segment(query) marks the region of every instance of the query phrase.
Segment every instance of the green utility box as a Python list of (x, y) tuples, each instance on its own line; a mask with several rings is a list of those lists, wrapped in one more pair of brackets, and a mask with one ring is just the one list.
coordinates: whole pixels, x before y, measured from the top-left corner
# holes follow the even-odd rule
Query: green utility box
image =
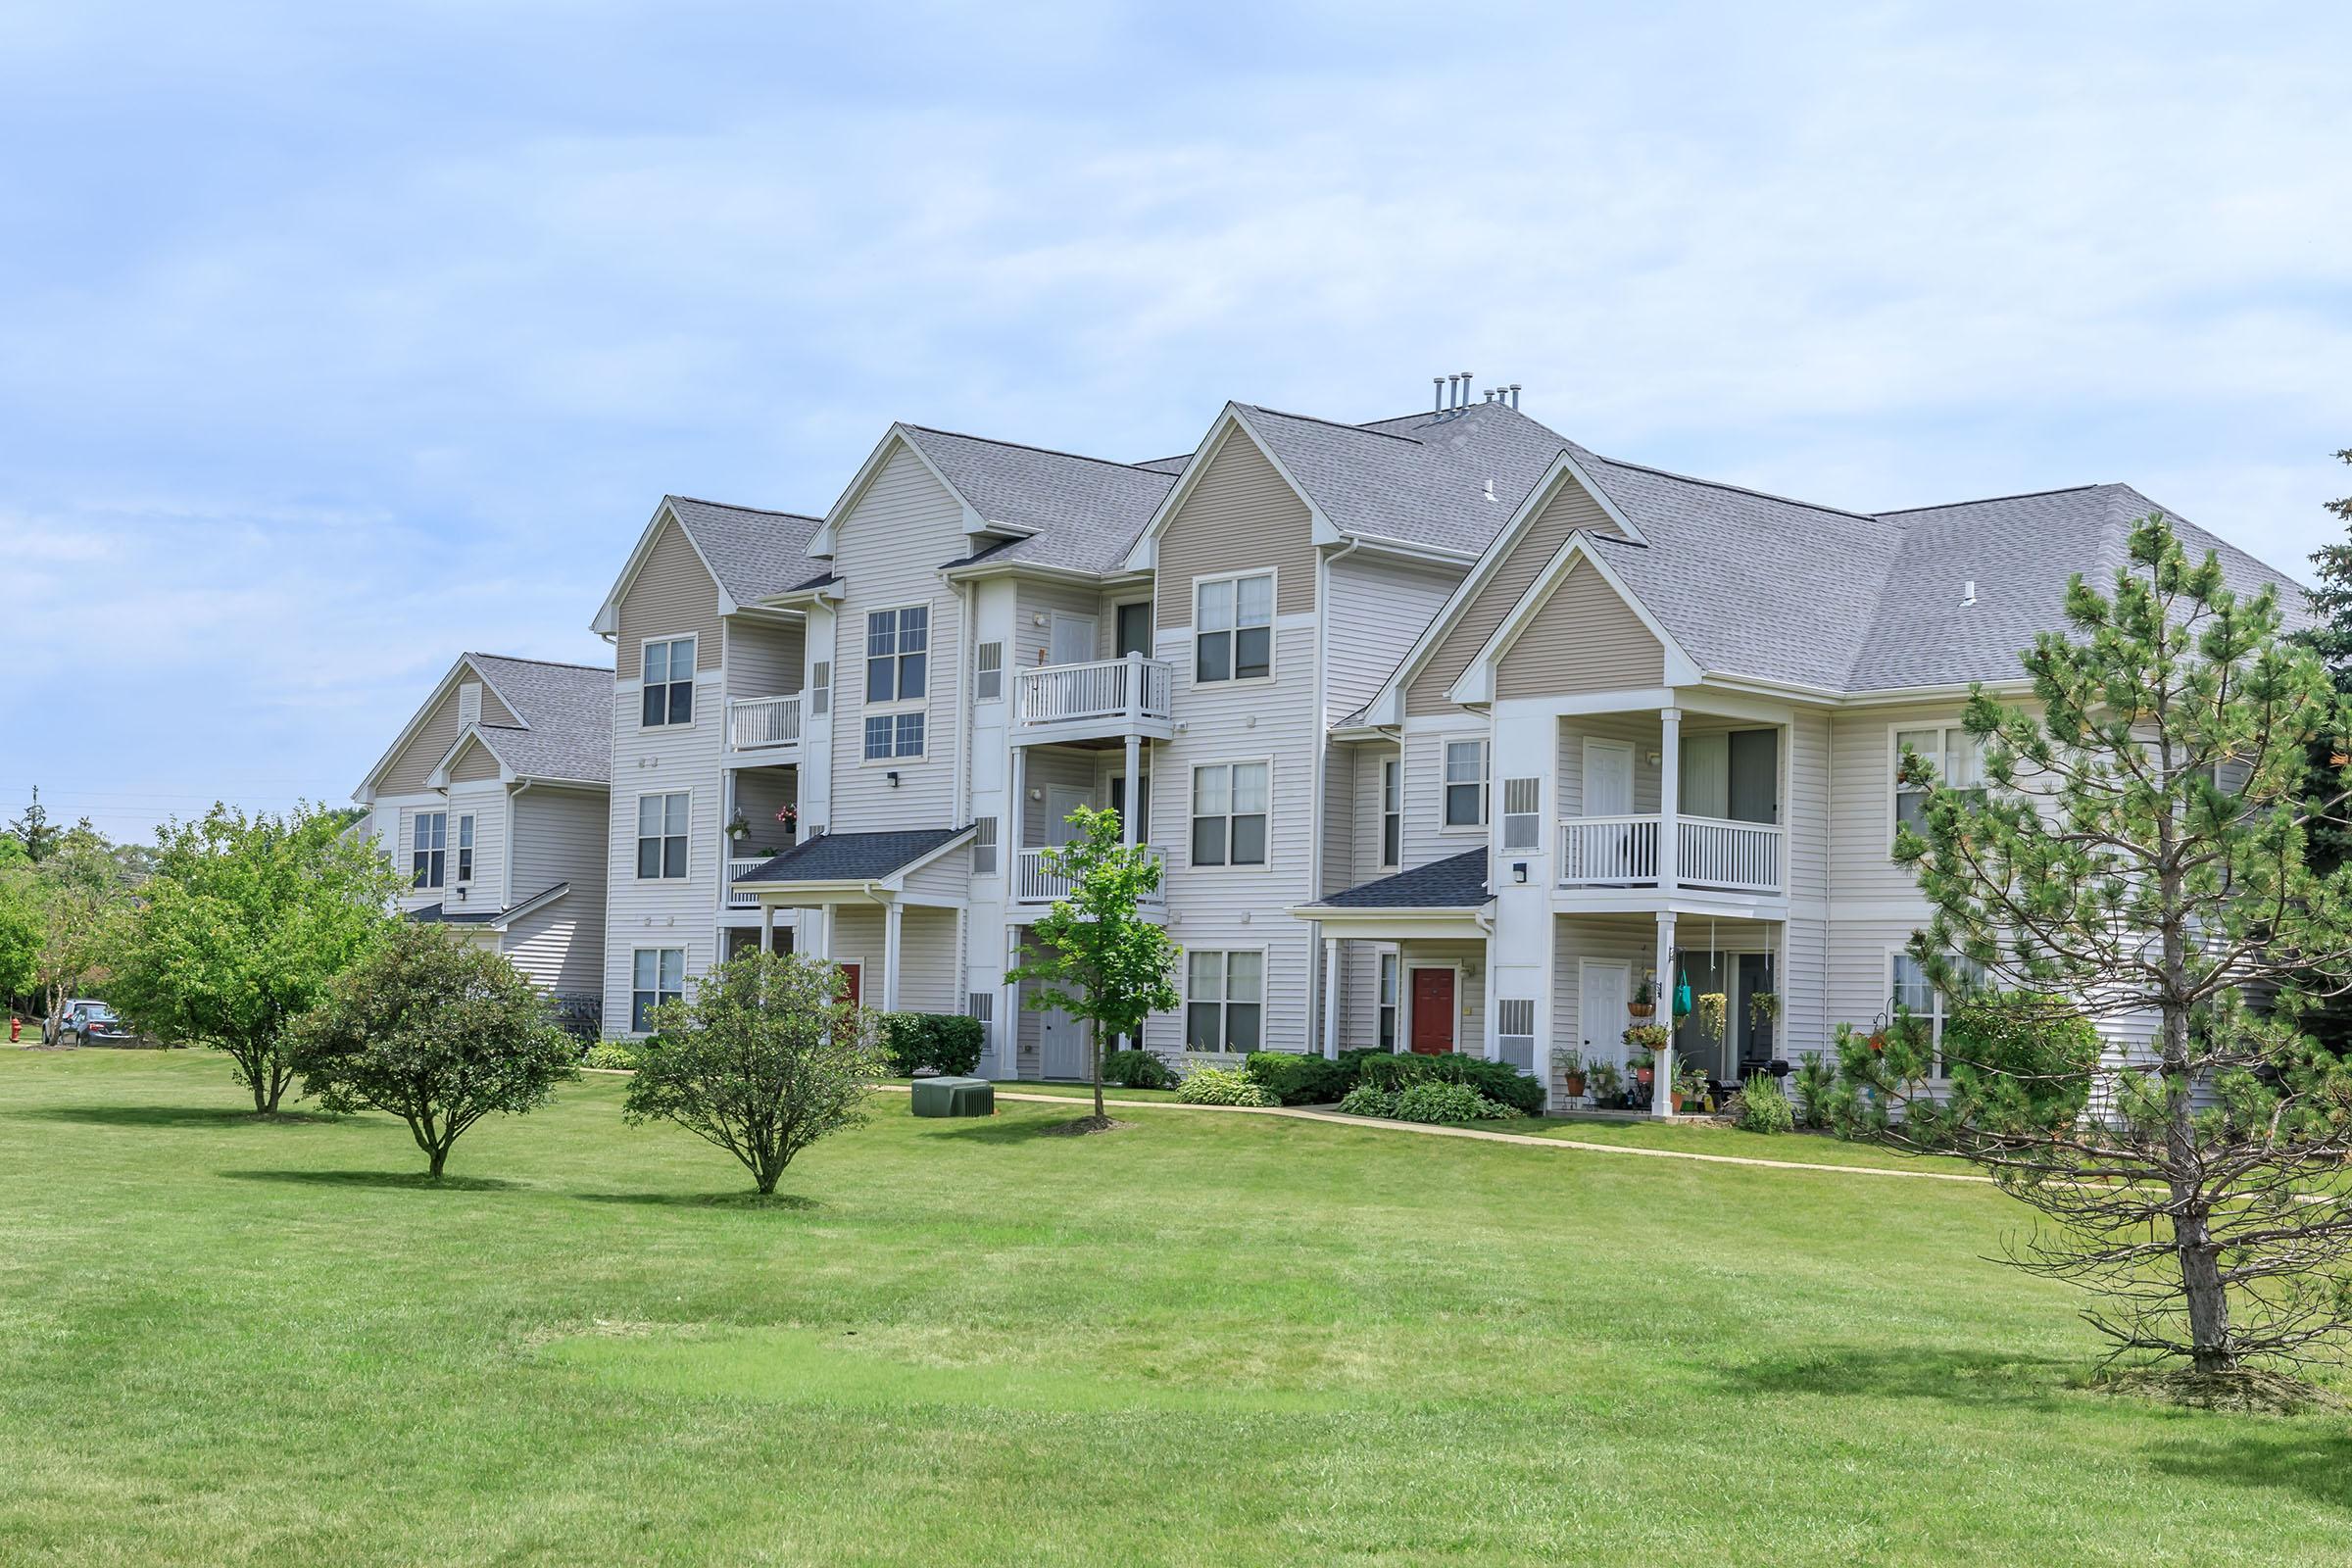
[(994, 1115), (993, 1084), (987, 1080), (964, 1077), (936, 1077), (916, 1080), (911, 1087), (911, 1113), (918, 1117), (983, 1117)]

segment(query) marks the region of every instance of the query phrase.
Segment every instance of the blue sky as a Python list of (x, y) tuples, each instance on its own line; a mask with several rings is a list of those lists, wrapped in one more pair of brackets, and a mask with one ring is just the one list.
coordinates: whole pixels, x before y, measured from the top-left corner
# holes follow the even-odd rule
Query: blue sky
[(587, 622), (662, 492), (821, 512), (893, 417), (1134, 460), (1190, 449), (1227, 397), (1357, 420), (1411, 411), (1441, 370), (1525, 383), (1525, 410), (1600, 452), (1865, 510), (2121, 478), (2291, 570), (2331, 532), (2320, 503), (2352, 487), (2329, 454), (2352, 436), (2352, 152), (2339, 80), (2352, 26), (2343, 6), (2077, 6), (1703, 7), (1518, 6), (1502, 1), (1165, 8), (418, 3), (396, 7), (2, 3), (0, 16), (0, 803), (10, 815), (35, 782), (57, 809), (127, 835), (221, 795), (255, 806), (344, 797), (459, 650), (597, 661)]

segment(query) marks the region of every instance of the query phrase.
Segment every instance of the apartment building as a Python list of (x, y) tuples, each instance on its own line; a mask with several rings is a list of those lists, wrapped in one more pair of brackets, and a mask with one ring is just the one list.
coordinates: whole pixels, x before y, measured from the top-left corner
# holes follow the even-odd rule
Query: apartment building
[[(1131, 464), (894, 423), (821, 516), (663, 498), (593, 622), (612, 643), (602, 1013), (618, 1035), (727, 954), (761, 943), (828, 956), (865, 1004), (984, 1018), (993, 1076), (1079, 1077), (1089, 1042), (1066, 1015), (1030, 1010), (1004, 974), (1060, 890), (1043, 861), (1077, 805), (1113, 808), (1167, 868), (1155, 911), (1183, 947), (1180, 1008), (1147, 1022), (1143, 1045), (1171, 1056), (1366, 1048), (1474, 1052), (1521, 1066), (1560, 1092), (1565, 1057), (1622, 1061), (1628, 1000), (1661, 978), (1730, 998), (1724, 1038), (1677, 1040), (1716, 1077), (1824, 1047), (1836, 1026), (1910, 1005), (1939, 1029), (1942, 1004), (1900, 949), (1928, 909), (1889, 854), (1895, 822), (1916, 806), (1894, 777), (1902, 746), (1940, 756), (1956, 777), (1975, 765), (1957, 717), (1970, 681), (2021, 688), (2016, 653), (2061, 621), (2069, 574), (2110, 575), (2132, 521), (2161, 508), (2120, 483), (1876, 514), (1844, 512), (1600, 457), (1452, 377), (1427, 412), (1356, 425), (1229, 403), (1190, 454)], [(2233, 584), (2302, 597), (2285, 576), (2176, 517), (2189, 548), (2217, 550)]]

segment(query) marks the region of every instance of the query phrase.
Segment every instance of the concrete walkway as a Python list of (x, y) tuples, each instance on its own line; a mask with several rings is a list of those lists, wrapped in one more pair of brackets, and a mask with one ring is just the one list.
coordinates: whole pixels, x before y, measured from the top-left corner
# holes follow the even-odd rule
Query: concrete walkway
[[(1168, 1101), (1138, 1102), (1104, 1098), (1105, 1108), (1216, 1112), (1306, 1120), (1388, 1132), (1475, 1140), (1555, 1151), (1566, 1150), (1617, 1155), (1855, 1176), (1934, 1181), (1993, 1186), (1992, 1178), (1974, 1174), (1772, 1159), (1604, 1144), (1455, 1126), (1443, 1126), (1348, 1115), (1333, 1111), (1294, 1107), (1223, 1106)], [(999, 1091), (995, 1099), (1033, 1103), (1085, 1106), (1091, 1102), (1084, 1098)], [(903, 1093), (911, 1092), (906, 1085), (875, 1085), (877, 1089)]]

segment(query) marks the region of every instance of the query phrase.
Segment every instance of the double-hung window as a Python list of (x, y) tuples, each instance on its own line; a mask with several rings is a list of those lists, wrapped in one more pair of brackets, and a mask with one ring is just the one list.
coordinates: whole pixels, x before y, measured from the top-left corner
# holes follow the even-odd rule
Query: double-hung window
[(447, 813), (443, 811), (418, 812), (413, 819), (412, 838), (413, 888), (442, 888), (445, 884), (447, 830)]
[(866, 674), (865, 701), (871, 705), (922, 699), (926, 693), (928, 631), (928, 607), (917, 606), (870, 612), (866, 618)]
[(1380, 866), (1396, 868), (1401, 862), (1401, 760), (1390, 757), (1381, 762)]
[(1378, 955), (1377, 1000), (1378, 1021), (1378, 1045), (1380, 1050), (1393, 1053), (1397, 1050), (1400, 983), (1400, 954), (1394, 952), (1383, 952)]
[(1446, 827), (1484, 827), (1488, 819), (1487, 741), (1481, 740), (1446, 741), (1444, 756), (1445, 780), (1444, 818)]
[(468, 813), (459, 816), (457, 835), (457, 880), (461, 883), (471, 882), (474, 872), (475, 815)]
[(925, 714), (919, 710), (894, 713), (872, 714), (865, 717), (863, 757), (867, 761), (918, 758), (923, 755), (925, 740)]
[(637, 846), (637, 877), (644, 880), (684, 878), (688, 873), (688, 842), (689, 793), (679, 792), (640, 796), (639, 801)]
[(1196, 766), (1193, 777), (1192, 863), (1197, 866), (1258, 865), (1266, 864), (1270, 763), (1259, 761)]
[(630, 1029), (635, 1034), (649, 1033), (652, 1027), (651, 1013), (658, 1005), (681, 998), (683, 983), (684, 954), (682, 949), (634, 949)]
[(696, 641), (693, 637), (645, 642), (642, 654), (642, 727), (689, 724), (693, 718)]
[(1274, 583), (1272, 573), (1197, 580), (1195, 614), (1197, 683), (1261, 678), (1270, 675)]
[(1894, 734), (1894, 804), (1896, 824), (1924, 834), (1927, 786), (1907, 781), (1900, 770), (1903, 752), (1911, 751), (1937, 767), (1943, 786), (1958, 789), (1980, 789), (1983, 783), (1981, 740), (1957, 725), (1899, 729)]
[[(1908, 1011), (1915, 1022), (1929, 1028), (1934, 1052), (1934, 1077), (1948, 1078), (1950, 1065), (1943, 1056), (1943, 1035), (1958, 997), (1949, 997), (1933, 985), (1923, 965), (1909, 953), (1898, 952), (1892, 955), (1890, 997), (1895, 1008)], [(1953, 958), (1962, 995), (1984, 983), (1982, 967), (1966, 957)]]
[(1193, 951), (1187, 955), (1186, 1049), (1198, 1052), (1250, 1053), (1261, 1049), (1264, 955), (1257, 952)]

